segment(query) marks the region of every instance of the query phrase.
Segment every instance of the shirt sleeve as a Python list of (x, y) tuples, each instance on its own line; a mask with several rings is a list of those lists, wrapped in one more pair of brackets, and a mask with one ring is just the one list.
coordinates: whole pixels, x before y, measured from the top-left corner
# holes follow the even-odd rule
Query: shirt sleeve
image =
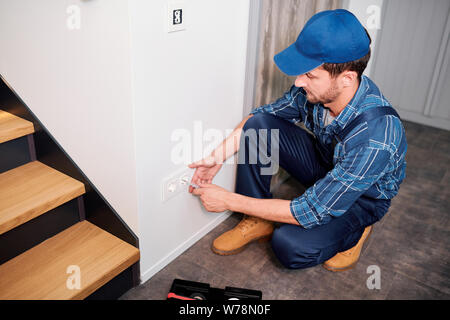
[(296, 87), (293, 85), (283, 96), (274, 102), (266, 105), (261, 106), (251, 111), (249, 114), (266, 113), (272, 114), (292, 122), (297, 123), (304, 120), (305, 114), (303, 106), (306, 102), (306, 98), (304, 90), (302, 88)]
[(290, 209), (292, 214), (299, 224), (306, 228), (310, 228), (327, 223), (334, 217), (344, 214), (358, 198), (376, 182), (384, 173), (388, 165), (390, 156), (390, 152), (386, 150), (374, 148), (366, 144), (365, 145), (351, 149), (341, 162), (337, 163), (333, 169), (328, 172), (326, 176), (318, 181), (311, 187), (306, 190), (302, 196), (294, 199), (290, 202)]

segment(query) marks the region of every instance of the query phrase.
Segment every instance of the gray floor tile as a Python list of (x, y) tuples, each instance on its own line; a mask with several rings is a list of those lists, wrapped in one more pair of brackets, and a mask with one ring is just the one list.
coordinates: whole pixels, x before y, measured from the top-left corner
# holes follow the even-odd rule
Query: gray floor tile
[(399, 300), (420, 300), (418, 299), (427, 300), (446, 300), (450, 299), (450, 295), (441, 292), (433, 288), (408, 277), (404, 276), (400, 274), (397, 274), (392, 283), (390, 291), (386, 299)]
[(440, 183), (448, 168), (449, 157), (439, 152), (428, 150), (424, 148), (413, 145), (409, 145), (406, 158), (407, 164), (406, 177), (412, 176), (421, 178), (431, 183)]
[(429, 127), (414, 123), (405, 121), (404, 122), (408, 145), (412, 145), (428, 150), (432, 150), (434, 147), (440, 140), (443, 136), (442, 135), (445, 130)]
[(372, 236), (371, 244), (366, 253), (366, 257), (384, 269), (392, 270), (403, 274), (434, 287), (439, 290), (449, 293), (450, 283), (450, 262), (448, 258), (450, 255), (450, 249), (448, 241), (450, 233), (439, 228), (429, 225), (422, 225), (407, 216), (400, 217), (393, 215), (388, 222), (384, 224), (382, 228), (378, 228)]

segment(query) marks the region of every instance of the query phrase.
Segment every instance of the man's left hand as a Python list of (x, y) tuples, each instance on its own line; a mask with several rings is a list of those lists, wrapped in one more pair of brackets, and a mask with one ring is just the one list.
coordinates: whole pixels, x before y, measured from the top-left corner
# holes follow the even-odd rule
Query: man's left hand
[(199, 184), (199, 188), (197, 188), (191, 193), (194, 195), (200, 196), (200, 200), (207, 211), (212, 212), (222, 212), (229, 209), (226, 201), (227, 198), (230, 193), (229, 191), (214, 184), (203, 183), (205, 184)]

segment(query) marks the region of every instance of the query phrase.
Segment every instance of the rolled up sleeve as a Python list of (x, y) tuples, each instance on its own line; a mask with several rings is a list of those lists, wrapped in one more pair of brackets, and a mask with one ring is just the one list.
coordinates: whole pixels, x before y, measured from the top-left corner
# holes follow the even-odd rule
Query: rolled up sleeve
[(306, 97), (302, 88), (292, 86), (283, 96), (274, 102), (266, 105), (261, 106), (251, 111), (249, 114), (268, 113), (279, 117), (295, 123), (303, 121), (302, 109), (298, 106), (303, 106), (306, 101)]

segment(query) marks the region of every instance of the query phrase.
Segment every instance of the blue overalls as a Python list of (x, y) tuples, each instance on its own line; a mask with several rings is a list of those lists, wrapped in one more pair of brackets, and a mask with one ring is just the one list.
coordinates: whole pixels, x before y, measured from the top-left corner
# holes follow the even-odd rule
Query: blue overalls
[[(265, 199), (274, 197), (270, 191), (271, 175), (262, 175), (260, 168), (269, 166), (258, 161), (248, 161), (247, 156), (259, 148), (259, 141), (255, 142), (243, 135), (249, 129), (267, 129), (267, 144), (265, 148), (270, 152), (270, 129), (279, 129), (279, 165), (307, 188), (326, 175), (332, 168), (333, 149), (335, 144), (324, 146), (303, 129), (288, 121), (267, 113), (259, 113), (248, 119), (243, 128), (239, 153), (239, 159), (237, 167), (236, 193), (256, 198)], [(311, 267), (323, 263), (338, 253), (352, 248), (359, 241), (365, 228), (380, 220), (390, 205), (390, 200), (373, 199), (362, 196), (340, 217), (333, 217), (328, 223), (307, 229), (297, 225), (283, 224), (274, 231), (271, 242), (274, 253), (285, 267), (295, 269)], [(387, 114), (391, 114), (399, 117), (392, 107), (381, 107), (367, 110), (353, 120), (337, 138), (343, 140), (348, 132), (362, 122)]]

